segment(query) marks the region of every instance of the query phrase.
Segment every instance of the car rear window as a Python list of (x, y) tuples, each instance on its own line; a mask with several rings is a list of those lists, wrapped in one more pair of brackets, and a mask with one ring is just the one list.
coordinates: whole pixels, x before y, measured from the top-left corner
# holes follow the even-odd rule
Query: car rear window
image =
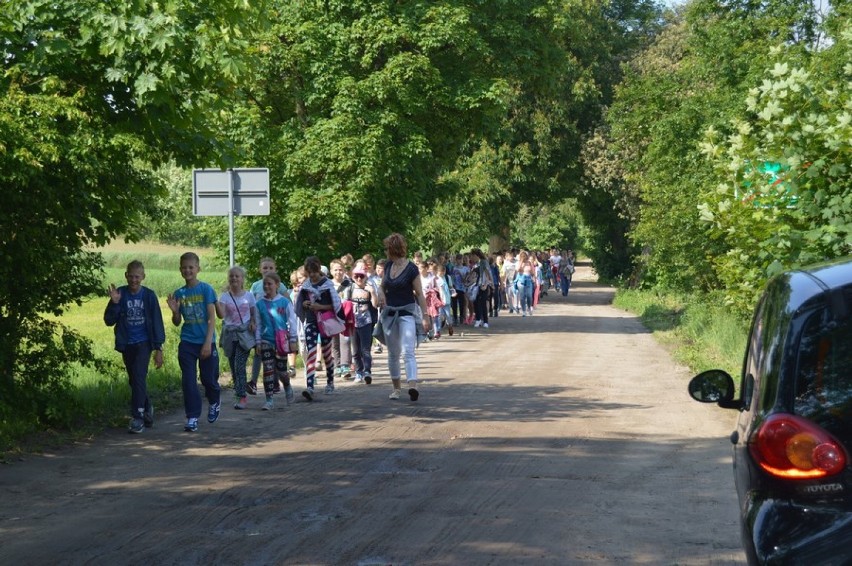
[(848, 316), (843, 320), (839, 320), (825, 311), (812, 314), (806, 322), (799, 347), (796, 394), (794, 409), (796, 413), (812, 420), (828, 431), (838, 435), (846, 436), (852, 424), (852, 327)]

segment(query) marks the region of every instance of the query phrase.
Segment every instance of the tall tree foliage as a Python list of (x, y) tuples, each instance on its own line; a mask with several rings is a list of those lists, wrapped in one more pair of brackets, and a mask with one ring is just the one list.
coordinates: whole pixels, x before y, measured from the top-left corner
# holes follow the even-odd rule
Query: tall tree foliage
[(727, 252), (714, 258), (714, 266), (724, 277), (727, 300), (742, 312), (748, 311), (767, 278), (783, 270), (852, 253), (852, 87), (852, 32), (848, 9), (835, 14), (835, 27), (839, 32), (827, 48), (814, 51), (802, 51), (789, 44), (778, 44), (771, 52), (771, 65), (749, 91), (745, 99), (746, 111), (721, 128), (708, 129), (702, 148), (716, 166), (719, 182), (704, 193), (705, 201), (699, 205), (701, 218), (710, 228), (711, 236), (725, 243)]
[(244, 26), (251, 28), (254, 19), (244, 3), (213, 3), (176, 0), (164, 3), (50, 0), (9, 0), (0, 8), (0, 35), (4, 72), (0, 82), (0, 178), (4, 183), (6, 203), (0, 212), (2, 256), (0, 263), (0, 419), (16, 411), (44, 420), (62, 420), (68, 413), (48, 404), (63, 381), (68, 360), (91, 361), (91, 353), (82, 338), (42, 317), (43, 313), (61, 314), (67, 305), (99, 290), (101, 260), (90, 248), (122, 234), (133, 236), (139, 214), (160, 195), (159, 185), (149, 172), (152, 165), (175, 153), (186, 161), (222, 154), (209, 143), (207, 118), (212, 108), (227, 102), (223, 95), (238, 77), (243, 47), (238, 40)]
[(695, 211), (707, 186), (716, 185), (716, 174), (698, 149), (708, 126), (720, 126), (741, 113), (747, 90), (766, 66), (770, 47), (784, 40), (796, 51), (812, 44), (818, 32), (811, 0), (776, 0), (767, 2), (692, 0), (653, 47), (627, 65), (625, 79), (608, 114), (608, 129), (600, 131), (606, 140), (606, 153), (597, 152), (624, 173), (618, 180), (599, 178), (601, 183), (610, 183), (614, 201), (632, 212), (621, 215), (630, 221), (630, 237), (636, 251), (643, 254), (634, 260), (643, 267), (643, 282), (682, 290), (711, 289), (718, 285), (712, 258), (725, 252), (725, 243), (709, 238)]
[(263, 63), (256, 81), (248, 91), (248, 99), (254, 102), (256, 162), (274, 168), (271, 216), (252, 219), (246, 228), (258, 236), (249, 242), (254, 255), (273, 252), (285, 263), (293, 264), (312, 252), (338, 253), (351, 250), (377, 249), (387, 232), (415, 225), (428, 205), (445, 194), (435, 181), (442, 169), (455, 160), (461, 147), (472, 134), (491, 128), (503, 113), (509, 86), (495, 69), (497, 58), (482, 31), (481, 17), (462, 2), (421, 3), (380, 1), (281, 2), (276, 6), (275, 25), (262, 47)]
[(598, 118), (600, 105), (612, 90), (614, 59), (642, 40), (636, 21), (651, 19), (652, 2), (516, 1), (496, 3), (468, 0), (449, 0), (441, 2), (283, 2), (276, 7), (274, 29), (260, 50), (264, 63), (247, 97), (256, 104), (243, 115), (255, 117), (237, 135), (252, 129), (254, 160), (281, 172), (273, 176), (273, 215), (252, 220), (246, 225), (249, 256), (273, 253), (289, 264), (319, 250), (331, 254), (354, 249), (377, 249), (381, 238), (392, 230), (408, 231), (425, 247), (454, 247), (504, 231), (521, 201), (554, 202), (569, 196), (580, 174), (577, 165), (581, 133)]

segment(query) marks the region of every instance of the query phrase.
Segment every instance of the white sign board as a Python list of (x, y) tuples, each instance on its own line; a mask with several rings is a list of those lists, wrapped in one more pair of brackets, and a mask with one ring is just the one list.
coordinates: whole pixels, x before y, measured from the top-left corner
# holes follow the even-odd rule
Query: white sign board
[(197, 169), (193, 171), (193, 213), (197, 216), (262, 215), (270, 215), (269, 169), (265, 168), (245, 168), (228, 170), (208, 169)]

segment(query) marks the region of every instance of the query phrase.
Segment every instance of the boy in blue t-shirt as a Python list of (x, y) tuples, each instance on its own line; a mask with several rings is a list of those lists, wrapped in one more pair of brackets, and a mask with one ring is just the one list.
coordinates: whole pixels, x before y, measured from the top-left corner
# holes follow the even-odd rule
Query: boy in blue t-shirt
[(172, 312), (172, 321), (175, 326), (179, 326), (182, 320), (181, 339), (178, 350), (178, 359), (182, 374), (182, 387), (187, 421), (184, 430), (194, 433), (197, 429), (202, 407), (201, 397), (197, 387), (198, 369), (209, 405), (208, 422), (213, 424), (218, 418), (220, 410), (219, 361), (217, 349), (215, 345), (215, 329), (217, 296), (212, 286), (199, 280), (196, 275), (201, 271), (199, 258), (194, 252), (187, 252), (180, 257), (180, 272), (186, 284), (168, 297), (167, 303)]

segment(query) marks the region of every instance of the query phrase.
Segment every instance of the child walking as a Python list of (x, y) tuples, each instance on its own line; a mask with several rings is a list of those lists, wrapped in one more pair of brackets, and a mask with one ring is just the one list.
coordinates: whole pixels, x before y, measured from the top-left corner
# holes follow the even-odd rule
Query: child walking
[[(297, 350), (297, 321), (291, 301), (278, 293), (281, 281), (277, 273), (272, 272), (266, 274), (263, 278), (264, 297), (258, 302), (258, 309), (260, 325), (260, 339), (257, 349), (262, 362), (264, 391), (266, 399), (262, 410), (270, 410), (274, 409), (273, 396), (278, 381), (283, 382), (287, 405), (293, 401), (294, 396), (289, 374), (287, 354)], [(282, 331), (286, 332), (287, 351), (280, 350), (276, 334)]]
[(378, 309), (378, 295), (372, 284), (368, 282), (368, 276), (366, 270), (358, 265), (353, 271), (353, 285), (349, 287), (350, 291), (349, 297), (354, 306), (355, 331), (352, 336), (355, 351), (354, 360), (356, 368), (355, 383), (372, 384), (372, 361), (371, 346), (375, 321), (372, 313)]
[[(270, 257), (263, 257), (259, 263), (259, 271), (262, 277), (251, 285), (250, 291), (258, 302), (264, 295), (263, 286), (263, 279), (267, 273), (277, 273), (276, 261)], [(251, 395), (256, 395), (257, 391), (257, 383), (260, 372), (261, 364), (260, 356), (256, 354), (253, 359), (252, 373), (251, 380), (247, 384), (247, 392)], [(289, 295), (289, 291), (283, 283), (279, 287), (279, 293), (285, 297)]]
[(208, 422), (213, 424), (218, 419), (220, 411), (219, 360), (218, 353), (215, 343), (216, 295), (212, 286), (198, 279), (198, 274), (201, 270), (199, 257), (194, 252), (185, 252), (180, 259), (180, 272), (186, 284), (168, 296), (167, 303), (172, 313), (172, 321), (175, 326), (183, 325), (181, 329), (181, 339), (178, 350), (178, 359), (182, 375), (182, 386), (185, 410), (187, 420), (183, 430), (190, 432), (197, 432), (202, 406), (202, 401), (197, 385), (199, 370), (206, 397), (209, 403)]
[(454, 290), (450, 288), (450, 279), (446, 275), (446, 268), (442, 263), (437, 262), (434, 269), (438, 286), (443, 303), (443, 307), (441, 307), (436, 332), (437, 336), (440, 336), (440, 330), (445, 327), (448, 329), (448, 333), (451, 337), (454, 333), (451, 309), (452, 301), (454, 297)]
[[(333, 310), (336, 314), (341, 308), (341, 301), (332, 281), (323, 274), (320, 260), (315, 256), (310, 256), (305, 261), (304, 265), (307, 277), (303, 284), (296, 302), (296, 312), (299, 318), (304, 323), (307, 355), (305, 362), (306, 366), (306, 390), (301, 394), (309, 401), (313, 401), (314, 391), (317, 354), (317, 346), (319, 338), (319, 329), (317, 321), (318, 311)], [(334, 363), (331, 340), (323, 340), (321, 347), (327, 376), (326, 394), (332, 394), (334, 390)]]
[(256, 298), (244, 289), (246, 271), (241, 266), (232, 266), (228, 272), (229, 288), (220, 295), (216, 308), (217, 314), (223, 321), (220, 343), (231, 367), (236, 398), (235, 409), (246, 409), (248, 405), (246, 388), (247, 380), (247, 362), (249, 354), (260, 340), (260, 331), (257, 320)]
[(162, 346), (165, 340), (165, 330), (159, 301), (154, 291), (141, 284), (145, 277), (144, 265), (135, 259), (128, 264), (125, 274), (127, 285), (116, 288), (114, 284), (110, 284), (109, 291), (110, 300), (107, 304), (104, 315), (104, 321), (107, 326), (114, 326), (115, 340), (115, 349), (121, 353), (128, 374), (131, 393), (129, 433), (140, 433), (147, 427), (153, 427), (153, 407), (147, 395), (147, 376), (152, 350), (155, 366), (158, 370), (163, 364)]

